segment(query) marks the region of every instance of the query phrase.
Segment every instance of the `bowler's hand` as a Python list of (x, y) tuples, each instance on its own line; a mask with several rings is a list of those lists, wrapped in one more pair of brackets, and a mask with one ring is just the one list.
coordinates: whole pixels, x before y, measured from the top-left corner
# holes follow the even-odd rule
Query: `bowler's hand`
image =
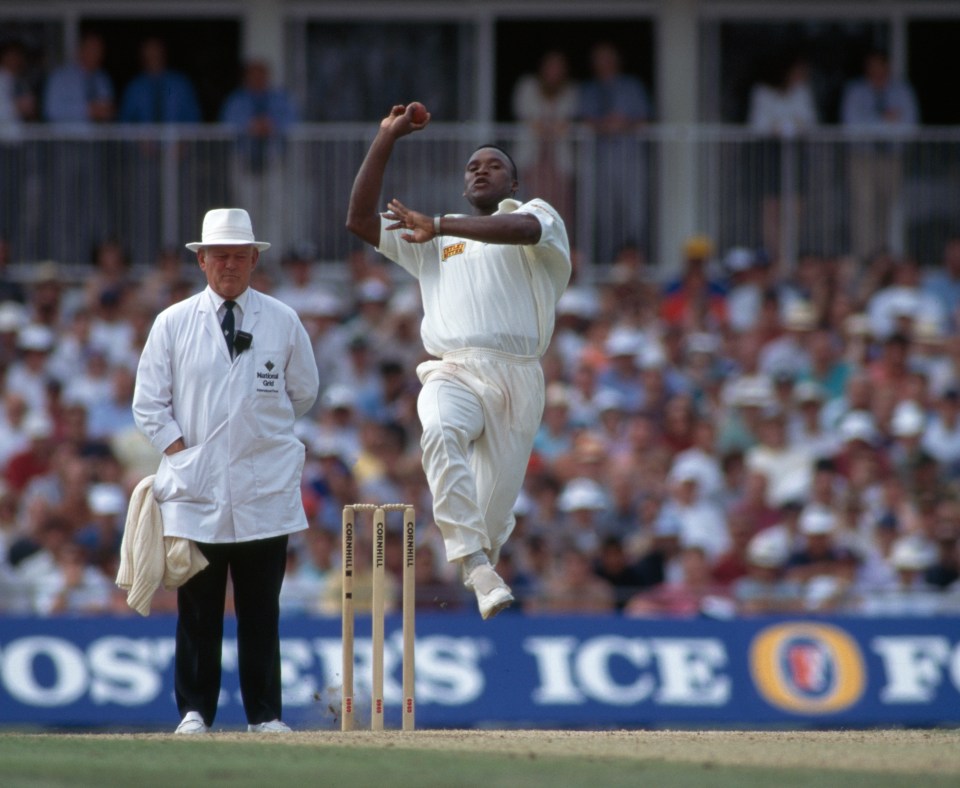
[(390, 132), (397, 138), (407, 135), (415, 131), (421, 130), (427, 126), (431, 116), (428, 111), (426, 120), (418, 123), (413, 121), (411, 111), (407, 105), (399, 104), (393, 106), (388, 116), (382, 120), (380, 126), (381, 130)]
[(400, 237), (404, 240), (413, 243), (423, 243), (432, 239), (435, 235), (433, 225), (433, 218), (424, 214), (409, 209), (396, 199), (392, 199), (388, 205), (388, 210), (383, 213), (383, 217), (395, 222), (385, 227), (387, 231), (403, 230)]

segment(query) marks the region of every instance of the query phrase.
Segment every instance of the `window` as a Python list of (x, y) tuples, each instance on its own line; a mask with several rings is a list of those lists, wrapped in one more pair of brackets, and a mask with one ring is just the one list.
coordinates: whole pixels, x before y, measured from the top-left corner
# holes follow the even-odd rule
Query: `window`
[[(508, 122), (514, 119), (511, 107), (511, 97), (515, 83), (524, 74), (536, 72), (540, 58), (547, 50), (560, 50), (568, 55), (572, 79), (579, 82), (590, 79), (590, 51), (594, 44), (604, 41), (614, 44), (621, 54), (623, 72), (639, 76), (652, 98), (654, 89), (653, 24), (648, 18), (596, 19), (570, 19), (561, 21), (547, 20), (500, 21), (496, 26), (497, 49), (496, 76), (496, 120)], [(656, 117), (656, 102), (654, 97), (654, 113)]]
[(468, 64), (472, 62), (472, 27), (453, 23), (405, 23), (398, 22), (350, 23), (314, 21), (306, 25), (306, 95), (305, 118), (311, 121), (373, 121), (381, 119), (393, 104), (419, 100), (427, 106), (436, 122), (473, 119), (473, 79)]
[(773, 22), (725, 21), (704, 24), (702, 46), (705, 51), (719, 50), (719, 69), (714, 59), (704, 57), (701, 66), (703, 120), (731, 123), (746, 122), (751, 87), (758, 82), (771, 78), (784, 60), (793, 55), (803, 56), (811, 67), (811, 80), (820, 120), (827, 123), (837, 122), (844, 83), (862, 73), (862, 55), (872, 47), (887, 47), (889, 43), (889, 25), (880, 21), (823, 21), (813, 20)]

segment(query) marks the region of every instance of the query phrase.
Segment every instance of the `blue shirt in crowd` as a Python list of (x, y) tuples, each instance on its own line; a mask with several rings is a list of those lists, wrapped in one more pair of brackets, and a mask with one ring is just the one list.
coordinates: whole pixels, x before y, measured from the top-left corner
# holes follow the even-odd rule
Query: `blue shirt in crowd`
[(56, 123), (90, 123), (89, 103), (93, 101), (113, 101), (114, 96), (113, 85), (108, 75), (102, 70), (88, 72), (75, 63), (69, 63), (62, 66), (53, 71), (46, 82), (43, 105), (43, 115), (48, 121)]
[(185, 75), (175, 71), (166, 71), (160, 74), (144, 74), (135, 78), (125, 90), (119, 116), (120, 122), (131, 123), (196, 123), (201, 121), (200, 107), (192, 83)]

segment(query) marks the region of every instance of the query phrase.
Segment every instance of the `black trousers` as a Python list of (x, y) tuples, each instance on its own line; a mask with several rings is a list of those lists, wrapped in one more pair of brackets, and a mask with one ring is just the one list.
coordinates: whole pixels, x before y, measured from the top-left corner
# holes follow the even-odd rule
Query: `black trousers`
[(237, 628), (238, 665), (241, 694), (248, 723), (255, 724), (282, 718), (279, 641), (279, 594), (284, 575), (288, 537), (284, 536), (239, 543), (197, 544), (210, 564), (178, 589), (178, 614), (175, 662), (175, 695), (181, 718), (189, 711), (198, 711), (208, 726), (212, 724), (216, 714), (221, 684), (221, 659), (225, 602), (228, 571), (233, 583)]

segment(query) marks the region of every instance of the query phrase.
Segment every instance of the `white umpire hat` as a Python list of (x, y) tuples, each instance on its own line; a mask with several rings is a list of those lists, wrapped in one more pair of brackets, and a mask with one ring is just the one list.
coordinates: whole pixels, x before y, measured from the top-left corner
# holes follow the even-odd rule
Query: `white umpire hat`
[(216, 208), (208, 211), (204, 218), (202, 228), (202, 241), (187, 243), (186, 248), (195, 252), (202, 248), (213, 246), (229, 246), (252, 245), (261, 251), (269, 248), (271, 244), (256, 240), (254, 235), (250, 217), (246, 210), (238, 208)]

